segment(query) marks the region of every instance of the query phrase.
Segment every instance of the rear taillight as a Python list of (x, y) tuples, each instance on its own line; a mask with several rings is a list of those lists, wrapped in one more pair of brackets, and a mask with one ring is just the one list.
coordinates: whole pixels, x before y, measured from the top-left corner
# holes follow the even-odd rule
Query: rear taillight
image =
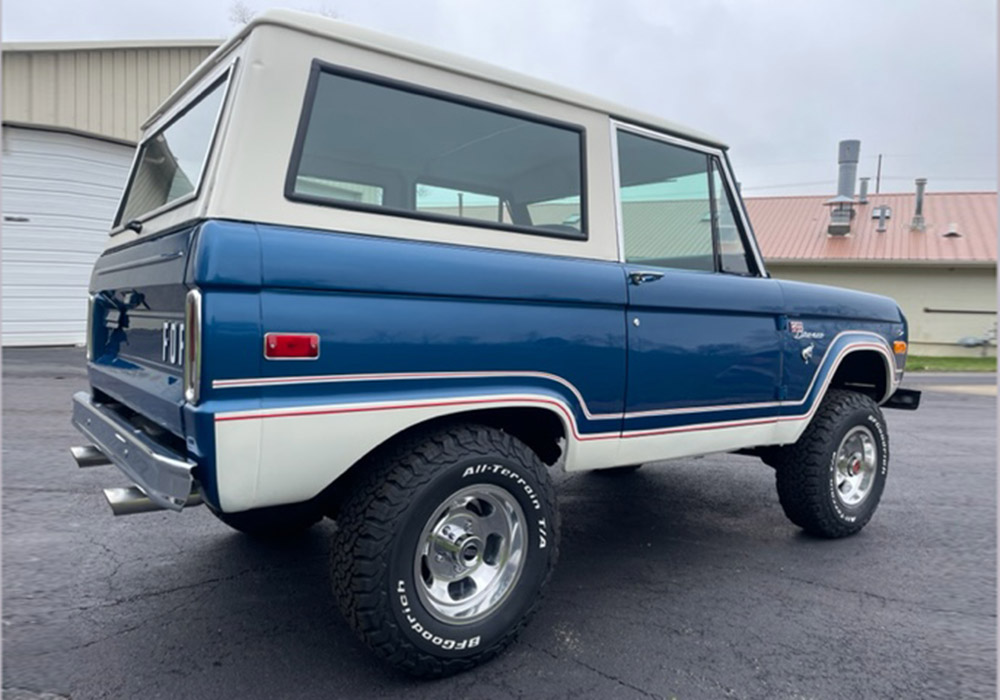
[(312, 333), (272, 333), (265, 334), (264, 351), (265, 360), (313, 360), (319, 358), (320, 346), (320, 339), (318, 334)]
[(91, 293), (88, 300), (86, 327), (86, 356), (88, 363), (94, 360), (94, 312), (97, 295)]
[(198, 402), (200, 390), (201, 358), (201, 337), (202, 333), (201, 324), (201, 293), (196, 289), (192, 289), (187, 294), (185, 304), (184, 346), (184, 395), (187, 402), (194, 404)]

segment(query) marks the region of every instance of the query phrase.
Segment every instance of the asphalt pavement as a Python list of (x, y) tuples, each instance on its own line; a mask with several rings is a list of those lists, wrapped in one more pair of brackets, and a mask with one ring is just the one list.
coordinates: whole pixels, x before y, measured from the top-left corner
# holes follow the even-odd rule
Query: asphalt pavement
[(362, 647), (336, 612), (329, 590), (327, 563), (333, 523), (325, 522), (297, 541), (270, 545), (253, 542), (217, 522), (205, 508), (113, 518), (99, 489), (127, 484), (113, 467), (76, 469), (67, 448), (82, 441), (69, 422), (69, 397), (86, 384), (81, 351), (69, 349), (4, 350), (2, 507), (3, 581), (3, 683), (5, 700), (49, 698), (407, 698), (984, 698), (996, 696), (996, 397), (988, 394), (995, 375), (914, 376), (903, 383), (925, 391), (919, 412), (886, 411), (893, 457), (881, 507), (863, 533), (841, 541), (820, 541), (801, 534), (780, 512), (771, 470), (755, 459), (725, 454), (663, 463), (622, 476), (556, 475), (563, 522), (561, 557), (544, 605), (518, 643), (499, 659), (471, 672), (438, 682), (416, 681), (385, 668)]

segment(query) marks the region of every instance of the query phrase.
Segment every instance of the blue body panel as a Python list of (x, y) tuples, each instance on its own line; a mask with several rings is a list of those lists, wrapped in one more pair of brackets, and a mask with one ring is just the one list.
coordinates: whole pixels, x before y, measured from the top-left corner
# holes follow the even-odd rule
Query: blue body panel
[(775, 280), (681, 270), (666, 270), (661, 278), (630, 287), (630, 315), (634, 322), (630, 330), (627, 412), (687, 407), (776, 401), (781, 371), (781, 351), (778, 318), (782, 310), (781, 292)]
[(184, 282), (187, 255), (194, 232), (193, 226), (106, 252), (96, 262), (91, 278), (90, 292), (98, 295), (92, 329), (95, 356), (88, 369), (91, 384), (179, 436), (183, 434), (181, 411), (183, 406), (182, 365), (162, 361), (162, 326), (164, 322), (182, 322), (186, 289)]
[[(321, 338), (321, 358), (311, 362), (265, 362), (258, 376), (229, 371), (212, 377), (324, 375), (488, 371), (552, 373), (565, 379), (579, 390), (592, 414), (621, 414), (626, 366), (625, 291), (621, 268), (615, 264), (463, 247), (260, 226), (265, 291), (261, 294), (262, 332), (318, 332)], [(265, 388), (261, 397), (265, 408), (291, 401), (322, 403), (356, 387), (316, 384)], [(430, 380), (419, 382), (425, 391), (511, 393), (515, 388), (511, 379)], [(588, 431), (620, 430), (620, 419), (589, 421), (571, 391), (551, 379), (521, 379), (528, 387), (556, 393), (575, 409), (578, 421)], [(375, 400), (399, 395), (400, 387), (384, 382), (366, 382), (355, 388)]]
[[(772, 419), (808, 412), (833, 366), (826, 362), (849, 343), (890, 342), (904, 332), (904, 322), (894, 301), (866, 294), (767, 279), (666, 269), (661, 279), (639, 285), (628, 284), (630, 265), (229, 221), (205, 221), (200, 225), (104, 254), (96, 266), (91, 287), (126, 305), (127, 328), (109, 329), (103, 314), (94, 320), (99, 354), (89, 366), (92, 385), (184, 438), (208, 500), (217, 504), (214, 419), (219, 412), (474, 396), (527, 395), (549, 398), (568, 408), (581, 436), (674, 428), (724, 421)], [(183, 317), (183, 297), (190, 287), (202, 290), (202, 397), (194, 408), (183, 401), (181, 368), (160, 362), (162, 322)], [(269, 332), (318, 333), (321, 357), (307, 361), (270, 361), (263, 358), (263, 336)], [(813, 360), (805, 363), (800, 356), (806, 343), (814, 346)], [(789, 322), (800, 322), (807, 336), (794, 337)]]
[[(886, 339), (888, 346), (896, 339), (906, 339), (904, 318), (896, 303), (891, 298), (840, 288), (789, 281), (779, 281), (787, 319), (803, 322), (806, 337), (798, 338), (790, 331), (783, 332), (784, 354), (788, 359), (784, 365), (782, 384), (785, 399), (798, 400), (806, 396), (821, 359), (829, 354), (835, 355), (841, 346), (848, 342), (859, 342), (865, 339), (844, 332), (862, 330), (872, 332)], [(813, 345), (815, 362), (806, 363), (801, 360), (802, 349), (809, 345)], [(804, 408), (784, 407), (783, 415), (797, 415), (805, 412)], [(819, 390), (820, 382), (816, 382), (813, 393)], [(833, 346), (839, 335), (838, 346)], [(805, 408), (812, 402), (807, 400)]]

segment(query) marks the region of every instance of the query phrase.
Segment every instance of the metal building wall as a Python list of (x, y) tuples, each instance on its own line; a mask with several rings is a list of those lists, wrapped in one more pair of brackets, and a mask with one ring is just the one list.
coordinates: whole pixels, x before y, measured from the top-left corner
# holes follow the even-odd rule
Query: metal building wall
[[(914, 355), (953, 356), (977, 356), (983, 354), (980, 348), (966, 348), (957, 344), (958, 339), (969, 336), (984, 337), (996, 323), (997, 268), (991, 265), (950, 267), (943, 265), (921, 267), (889, 263), (881, 265), (804, 265), (768, 260), (768, 270), (776, 278), (844, 287), (890, 296), (898, 302), (910, 325), (910, 353)], [(987, 355), (996, 356), (997, 349), (995, 342), (987, 350)]]
[(189, 73), (209, 55), (220, 42), (210, 41), (185, 42), (131, 42), (127, 45), (108, 43), (46, 44), (6, 44), (3, 48), (2, 73), (2, 119), (4, 123), (52, 126), (135, 142), (138, 138), (140, 125)]

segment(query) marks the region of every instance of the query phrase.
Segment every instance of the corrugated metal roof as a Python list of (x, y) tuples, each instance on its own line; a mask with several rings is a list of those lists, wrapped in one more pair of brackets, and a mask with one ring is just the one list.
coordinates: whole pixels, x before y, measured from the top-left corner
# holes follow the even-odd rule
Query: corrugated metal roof
[[(765, 260), (828, 261), (906, 261), (916, 263), (995, 263), (997, 259), (997, 192), (926, 193), (924, 205), (925, 231), (912, 231), (910, 227), (915, 207), (915, 193), (869, 195), (869, 202), (863, 205), (855, 204), (856, 213), (851, 223), (851, 233), (845, 236), (832, 236), (827, 233), (831, 207), (824, 205), (830, 195), (745, 198), (746, 204), (754, 231)], [(881, 205), (888, 205), (892, 211), (884, 232), (877, 232), (878, 219), (873, 218), (873, 210)], [(951, 223), (956, 223), (960, 237), (944, 237)]]

